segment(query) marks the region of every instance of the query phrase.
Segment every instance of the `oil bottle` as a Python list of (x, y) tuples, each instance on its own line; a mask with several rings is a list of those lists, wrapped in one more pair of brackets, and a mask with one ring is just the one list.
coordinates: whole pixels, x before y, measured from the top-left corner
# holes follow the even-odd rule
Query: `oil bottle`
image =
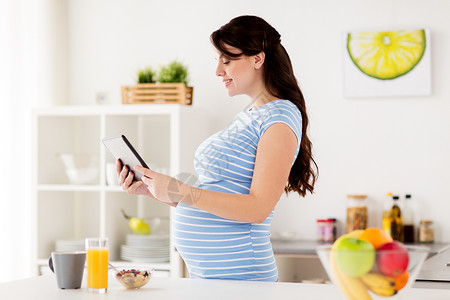
[(391, 237), (395, 240), (402, 242), (404, 241), (404, 232), (403, 228), (402, 215), (399, 202), (399, 196), (394, 196), (392, 197), (393, 201), (393, 204), (390, 211), (390, 223)]
[(411, 198), (411, 194), (406, 194), (403, 209), (403, 216), (402, 216), (404, 235), (404, 242), (407, 243), (414, 243), (415, 241), (415, 236), (414, 215), (414, 211)]
[(391, 213), (391, 209), (393, 205), (393, 195), (391, 192), (387, 192), (389, 193), (386, 193), (386, 198), (384, 203), (382, 221), (382, 228), (390, 237), (391, 235), (391, 218), (392, 220)]

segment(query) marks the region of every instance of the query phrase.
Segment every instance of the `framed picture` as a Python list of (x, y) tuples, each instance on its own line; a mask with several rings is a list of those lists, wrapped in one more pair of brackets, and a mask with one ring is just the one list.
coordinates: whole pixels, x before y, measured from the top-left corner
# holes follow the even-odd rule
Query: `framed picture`
[(371, 32), (349, 32), (344, 34), (344, 97), (378, 97), (401, 96), (423, 96), (431, 94), (431, 69), (430, 46), (430, 37), (428, 29), (416, 29), (412, 30), (406, 30)]

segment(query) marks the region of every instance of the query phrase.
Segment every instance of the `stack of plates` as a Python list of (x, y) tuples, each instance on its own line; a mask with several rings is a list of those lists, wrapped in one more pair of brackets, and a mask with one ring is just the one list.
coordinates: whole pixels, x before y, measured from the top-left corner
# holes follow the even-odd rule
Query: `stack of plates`
[(56, 240), (55, 243), (55, 250), (58, 251), (84, 251), (85, 249), (85, 240), (83, 239), (68, 239), (66, 240)]
[(171, 247), (169, 246), (170, 240), (169, 235), (142, 235), (128, 234), (126, 238), (126, 245), (121, 245), (121, 259), (134, 262), (146, 262), (157, 263), (168, 262), (170, 257), (169, 248)]

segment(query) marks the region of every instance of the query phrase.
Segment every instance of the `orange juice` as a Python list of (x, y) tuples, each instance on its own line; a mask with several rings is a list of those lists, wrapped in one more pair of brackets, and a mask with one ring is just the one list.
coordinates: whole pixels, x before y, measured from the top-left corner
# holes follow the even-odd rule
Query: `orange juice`
[(87, 268), (88, 278), (87, 285), (89, 289), (107, 289), (108, 285), (108, 248), (89, 248), (86, 252)]

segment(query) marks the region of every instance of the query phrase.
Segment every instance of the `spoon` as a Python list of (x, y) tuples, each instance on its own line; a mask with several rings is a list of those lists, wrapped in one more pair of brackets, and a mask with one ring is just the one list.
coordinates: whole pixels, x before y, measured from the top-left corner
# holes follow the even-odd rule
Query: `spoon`
[(120, 271), (118, 271), (118, 269), (112, 265), (112, 264), (108, 262), (109, 267), (115, 271), (117, 275), (118, 274), (121, 274), (121, 276), (123, 276)]

